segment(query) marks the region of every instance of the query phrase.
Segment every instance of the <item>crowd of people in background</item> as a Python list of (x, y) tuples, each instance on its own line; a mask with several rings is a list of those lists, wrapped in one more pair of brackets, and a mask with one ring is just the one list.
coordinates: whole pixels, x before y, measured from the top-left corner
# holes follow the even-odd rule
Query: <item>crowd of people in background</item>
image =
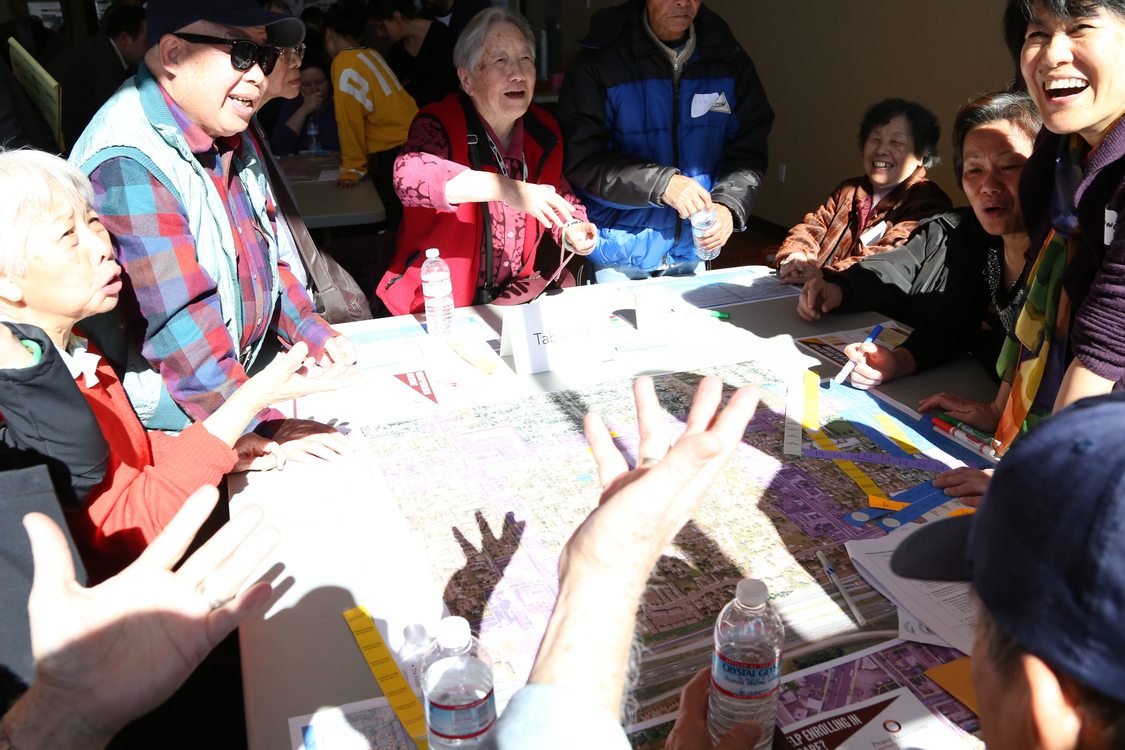
[[(530, 302), (550, 284), (573, 283), (565, 267), (579, 255), (591, 284), (691, 274), (706, 268), (698, 250), (719, 248), (750, 222), (768, 164), (768, 140), (775, 116), (756, 68), (726, 20), (697, 0), (628, 0), (595, 13), (551, 112), (533, 103), (537, 77), (535, 32), (519, 13), (478, 0), (346, 0), (299, 12), (281, 0), (154, 0), (110, 5), (95, 36), (75, 47), (12, 0), (0, 38), (16, 40), (62, 84), (62, 158), (4, 62), (0, 67), (0, 399), (0, 623), (8, 626), (0, 656), (0, 748), (119, 746), (147, 746), (173, 732), (188, 744), (219, 742), (216, 728), (175, 727), (200, 695), (176, 694), (188, 710), (158, 715), (151, 735), (129, 723), (169, 698), (234, 627), (269, 600), (268, 585), (238, 589), (277, 539), (250, 510), (174, 571), (206, 516), (226, 473), (332, 460), (349, 449), (333, 425), (285, 417), (269, 404), (357, 382), (356, 349), (334, 322), (421, 310), (424, 249), (441, 247), (457, 306)], [(939, 117), (914, 100), (893, 97), (870, 104), (857, 129), (863, 175), (846, 179), (787, 233), (775, 257), (780, 281), (802, 285), (796, 313), (806, 321), (845, 311), (876, 310), (914, 326), (909, 338), (894, 350), (872, 342), (848, 346), (852, 385), (867, 389), (971, 353), (994, 376), (997, 396), (986, 403), (939, 392), (918, 404), (993, 434), (998, 470), (958, 469), (938, 475), (934, 485), (980, 509), (975, 517), (926, 525), (894, 558), (901, 575), (973, 582), (979, 601), (974, 675), (989, 747), (1125, 748), (1125, 543), (1125, 440), (1097, 443), (1093, 426), (1122, 418), (1125, 371), (1125, 235), (1115, 234), (1125, 198), (1125, 3), (1121, 0), (1007, 0), (1003, 33), (1019, 74), (1005, 90), (966, 93), (952, 126), (954, 175), (969, 204), (959, 209), (929, 175), (940, 151)], [(650, 571), (740, 439), (757, 403), (753, 387), (723, 400), (721, 382), (702, 381), (682, 438), (668, 441), (650, 380), (639, 378), (635, 391), (643, 461), (628, 467), (603, 424), (588, 418), (586, 432), (606, 494), (562, 554), (559, 601), (530, 677), (489, 737), (493, 747), (627, 747), (618, 717), (635, 614)], [(338, 150), (341, 191), (369, 178), (382, 200), (393, 248), (369, 298), (341, 300), (337, 285), (352, 280), (316, 247), (278, 165), (277, 155)], [(712, 748), (704, 726), (706, 679), (688, 683), (668, 748)], [(734, 729), (718, 747), (754, 747), (757, 727)], [(703, 211), (713, 223), (694, 237), (689, 219)], [(122, 648), (123, 632), (146, 648)]]

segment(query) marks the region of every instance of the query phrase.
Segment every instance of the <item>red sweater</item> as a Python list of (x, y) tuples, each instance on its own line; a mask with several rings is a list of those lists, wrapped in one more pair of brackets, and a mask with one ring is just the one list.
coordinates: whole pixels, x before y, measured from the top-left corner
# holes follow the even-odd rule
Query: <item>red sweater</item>
[(87, 497), (85, 514), (69, 517), (71, 528), (88, 568), (91, 585), (112, 575), (134, 560), (174, 516), (189, 495), (203, 485), (216, 486), (238, 461), (236, 452), (210, 433), (199, 423), (192, 424), (178, 436), (146, 431), (137, 417), (122, 386), (111, 367), (103, 359), (97, 368), (98, 384), (86, 387), (84, 376), (75, 381), (89, 403), (109, 447), (109, 460), (105, 480)]

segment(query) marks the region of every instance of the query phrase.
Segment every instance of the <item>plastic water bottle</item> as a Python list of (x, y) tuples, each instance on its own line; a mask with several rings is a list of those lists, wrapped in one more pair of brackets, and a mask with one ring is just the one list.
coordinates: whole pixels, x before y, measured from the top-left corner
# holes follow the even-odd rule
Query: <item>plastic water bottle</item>
[(321, 146), (319, 140), (319, 127), (315, 115), (308, 119), (306, 128), (308, 152), (318, 154), (322, 152)]
[(469, 623), (462, 617), (446, 617), (439, 623), (436, 639), (423, 659), (423, 685), (429, 746), (433, 750), (456, 748), (475, 748), (482, 744), (485, 735), (496, 719), (491, 660), (477, 639), (471, 635)]
[(711, 229), (715, 222), (715, 213), (713, 209), (703, 209), (690, 215), (689, 220), (691, 224), (695, 252), (700, 261), (711, 261), (720, 254), (721, 247), (713, 249), (706, 249), (701, 245), (703, 236)]
[(450, 332), (452, 324), (453, 299), (450, 272), (446, 263), (441, 259), (437, 248), (429, 248), (426, 252), (426, 259), (421, 268), (422, 293), (424, 298), (426, 327), (429, 335), (444, 336)]
[(404, 627), (404, 642), (396, 653), (396, 659), (405, 677), (413, 690), (417, 693), (422, 691), (422, 661), (433, 642), (424, 625), (414, 624)]
[(726, 605), (717, 619), (714, 632), (715, 650), (713, 658), (708, 714), (708, 728), (713, 742), (717, 743), (734, 725), (747, 721), (757, 721), (762, 729), (762, 738), (755, 750), (769, 748), (772, 743), (780, 679), (780, 658), (784, 635), (784, 625), (768, 604), (768, 589), (761, 580), (743, 579), (737, 585), (736, 598)]

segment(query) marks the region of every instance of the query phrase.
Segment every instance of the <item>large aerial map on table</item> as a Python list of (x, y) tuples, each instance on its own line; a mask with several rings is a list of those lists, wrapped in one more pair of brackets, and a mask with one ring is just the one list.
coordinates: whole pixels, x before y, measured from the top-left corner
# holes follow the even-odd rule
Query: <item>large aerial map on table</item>
[[(894, 607), (857, 577), (842, 546), (847, 540), (883, 534), (878, 528), (850, 525), (843, 516), (868, 506), (868, 493), (856, 480), (856, 472), (887, 496), (916, 486), (934, 477), (934, 456), (953, 466), (955, 460), (932, 445), (928, 424), (913, 423), (877, 399), (844, 386), (815, 388), (821, 431), (815, 443), (806, 429), (799, 455), (785, 454), (787, 386), (794, 373), (772, 373), (758, 362), (655, 377), (657, 391), (674, 434), (681, 430), (696, 385), (704, 374), (718, 374), (730, 389), (749, 383), (763, 384), (763, 400), (738, 450), (654, 572), (638, 618), (643, 655), (631, 706), (638, 726), (675, 711), (680, 688), (709, 658), (713, 620), (743, 576), (763, 578), (787, 626), (786, 648), (855, 631), (856, 624), (817, 561), (816, 551), (824, 551), (873, 628), (895, 628)], [(432, 573), (451, 612), (469, 618), (493, 656), (498, 701), (502, 705), (525, 680), (556, 596), (558, 555), (567, 538), (598, 501), (601, 491), (592, 457), (582, 433), (582, 416), (591, 409), (601, 414), (632, 461), (638, 440), (630, 380), (621, 380), (578, 391), (557, 392), (409, 421), (362, 428), (394, 500), (421, 538)], [(820, 457), (833, 449), (848, 454), (849, 463)], [(898, 443), (882, 436), (890, 424), (899, 426)], [(634, 742), (645, 745), (647, 732), (637, 732)]]

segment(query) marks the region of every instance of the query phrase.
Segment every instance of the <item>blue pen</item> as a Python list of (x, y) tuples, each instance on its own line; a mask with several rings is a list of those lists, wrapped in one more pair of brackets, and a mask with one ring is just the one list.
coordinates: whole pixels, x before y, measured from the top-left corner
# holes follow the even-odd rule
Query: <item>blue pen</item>
[[(833, 379), (833, 383), (842, 384), (851, 373), (858, 362), (850, 360), (845, 364), (837, 375)], [(874, 342), (881, 333), (883, 329), (882, 324), (877, 324), (863, 341), (864, 344)]]

